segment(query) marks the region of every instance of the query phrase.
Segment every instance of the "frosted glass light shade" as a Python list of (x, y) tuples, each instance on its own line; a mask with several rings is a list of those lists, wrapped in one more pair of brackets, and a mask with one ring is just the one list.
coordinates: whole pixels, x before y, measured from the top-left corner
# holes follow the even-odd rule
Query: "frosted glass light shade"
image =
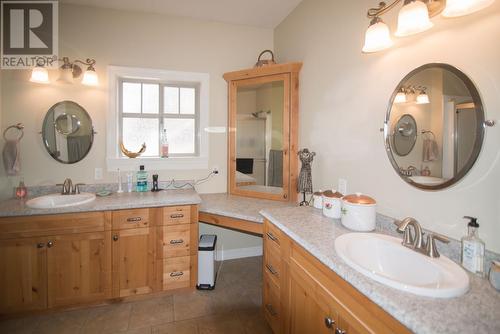
[(422, 93), (421, 93), (417, 96), (416, 101), (417, 104), (426, 104), (430, 103), (429, 96), (424, 92)]
[(33, 68), (30, 79), (31, 82), (37, 83), (48, 84), (49, 82), (48, 72), (46, 68), (37, 66), (38, 67)]
[(398, 17), (398, 26), (395, 35), (399, 37), (407, 36), (419, 33), (427, 30), (433, 27), (433, 23), (430, 21), (428, 9), (426, 5), (422, 1), (416, 0), (418, 1), (413, 1), (406, 4), (400, 9)]
[(375, 18), (370, 25), (365, 34), (365, 40), (362, 52), (367, 53), (375, 52), (383, 50), (388, 48), (392, 46), (393, 42), (390, 35), (389, 27), (379, 18)]
[(72, 84), (73, 82), (73, 73), (71, 68), (65, 68), (61, 67), (59, 73), (59, 77), (56, 81), (68, 84)]
[(405, 93), (401, 91), (402, 92), (398, 92), (394, 99), (394, 103), (403, 103), (407, 102), (406, 94)]
[(82, 80), (82, 84), (90, 86), (97, 86), (99, 82), (97, 73), (93, 70), (92, 70), (89, 69), (84, 72)]
[(485, 8), (491, 5), (495, 0), (447, 0), (445, 9), (443, 11), (442, 15), (446, 17), (457, 17), (467, 15), (476, 12)]

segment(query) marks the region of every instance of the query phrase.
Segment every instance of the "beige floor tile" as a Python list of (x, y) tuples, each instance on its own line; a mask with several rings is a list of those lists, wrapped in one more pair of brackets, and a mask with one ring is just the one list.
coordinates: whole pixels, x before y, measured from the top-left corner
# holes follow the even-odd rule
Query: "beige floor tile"
[(189, 319), (197, 318), (212, 314), (216, 311), (212, 308), (210, 291), (195, 291), (179, 294), (174, 295), (174, 313), (175, 321), (179, 321)]
[(133, 303), (129, 324), (129, 329), (132, 329), (147, 326), (147, 325), (151, 326), (174, 321), (174, 299), (172, 295), (167, 295), (159, 298), (155, 298), (148, 300), (141, 301)]
[(198, 334), (198, 319), (191, 319), (193, 320), (177, 321), (172, 323), (164, 324), (156, 326), (153, 326), (152, 330), (152, 334)]
[(34, 333), (40, 321), (39, 317), (33, 316), (35, 317), (30, 317), (16, 318), (4, 320), (0, 321), (0, 333), (19, 334), (27, 334)]
[(114, 333), (127, 330), (128, 328), (130, 315), (132, 307), (132, 303), (125, 303), (121, 304), (115, 304), (92, 308), (89, 313), (87, 321), (84, 325), (81, 332), (83, 334)]
[(264, 334), (273, 334), (272, 330), (267, 323), (260, 307), (253, 308), (239, 311), (238, 314), (244, 329), (244, 333), (249, 334), (257, 334), (255, 333)]
[(198, 328), (199, 334), (237, 334), (244, 333), (243, 324), (235, 312), (231, 314), (210, 316), (199, 319), (198, 324)]
[(40, 321), (34, 333), (42, 333), (52, 334), (56, 333), (61, 334), (66, 334), (64, 333), (72, 334), (79, 333), (81, 329), (87, 320), (89, 315), (89, 310), (87, 309), (80, 310), (60, 312), (48, 315), (41, 317)]
[(146, 327), (131, 329), (125, 332), (122, 333), (124, 334), (150, 334), (151, 332), (151, 326), (148, 326)]

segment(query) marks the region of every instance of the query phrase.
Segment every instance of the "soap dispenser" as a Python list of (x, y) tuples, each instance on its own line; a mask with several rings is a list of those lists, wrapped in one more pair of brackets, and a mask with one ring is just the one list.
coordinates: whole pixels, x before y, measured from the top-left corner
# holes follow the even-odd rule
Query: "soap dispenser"
[(481, 277), (484, 277), (484, 266), (485, 244), (479, 237), (478, 232), (479, 225), (477, 222), (477, 218), (466, 216), (464, 218), (469, 220), (468, 227), (468, 234), (461, 239), (462, 245), (462, 258), (462, 266), (466, 269), (475, 274)]

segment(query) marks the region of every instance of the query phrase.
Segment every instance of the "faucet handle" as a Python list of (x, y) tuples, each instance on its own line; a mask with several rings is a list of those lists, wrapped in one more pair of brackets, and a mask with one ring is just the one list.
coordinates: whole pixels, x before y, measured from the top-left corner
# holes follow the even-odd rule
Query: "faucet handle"
[(78, 187), (85, 185), (85, 183), (77, 183), (73, 186), (72, 193), (75, 194), (80, 194), (80, 188)]
[(444, 243), (448, 243), (451, 241), (446, 237), (438, 234), (432, 233), (431, 233), (427, 236), (426, 249), (426, 255), (427, 255), (434, 258), (439, 258), (440, 256), (436, 246), (435, 241), (436, 240), (440, 241)]

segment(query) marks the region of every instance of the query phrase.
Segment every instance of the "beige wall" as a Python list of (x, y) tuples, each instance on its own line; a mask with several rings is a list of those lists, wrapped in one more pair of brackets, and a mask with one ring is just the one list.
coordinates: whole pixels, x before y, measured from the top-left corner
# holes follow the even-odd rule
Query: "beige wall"
[[(375, 4), (372, 0), (352, 1), (305, 0), (276, 28), (274, 37), (275, 49), (279, 61), (302, 61), (300, 100), (300, 147), (307, 147), (317, 152), (313, 166), (313, 180), (316, 188), (337, 187), (338, 178), (348, 179), (348, 192), (365, 192), (378, 200), (378, 212), (398, 218), (414, 215), (424, 227), (458, 239), (467, 232), (463, 215), (477, 216), (481, 225), (480, 234), (489, 249), (500, 252), (500, 126), (488, 128), (482, 152), (476, 165), (460, 183), (444, 191), (428, 192), (415, 189), (399, 178), (391, 165), (384, 149), (383, 137), (379, 130), (383, 123), (390, 95), (401, 79), (414, 68), (429, 62), (445, 62), (462, 69), (476, 84), (483, 99), (487, 118), (499, 120), (500, 116), (500, 45), (497, 40), (500, 29), (500, 2), (496, 2), (488, 9), (476, 14), (456, 19), (434, 18), (434, 29), (419, 35), (397, 40), (395, 47), (384, 52), (367, 55), (361, 53), (365, 31), (369, 23), (365, 15), (367, 9)], [(395, 17), (384, 17), (394, 31)]]
[[(88, 183), (116, 181), (116, 173), (107, 173), (105, 160), (106, 128), (105, 119), (107, 107), (107, 65), (133, 66), (182, 71), (205, 72), (210, 74), (210, 126), (225, 126), (227, 122), (227, 86), (222, 77), (223, 72), (252, 67), (260, 50), (273, 48), (273, 33), (271, 29), (263, 29), (205, 21), (177, 18), (167, 16), (67, 5), (60, 5), (60, 56), (83, 59), (91, 57), (96, 59), (100, 83), (98, 88), (90, 88), (77, 83), (69, 85), (54, 82), (58, 74), (53, 70), (50, 75), (53, 82), (49, 85), (39, 85), (28, 82), (30, 71), (2, 71), (3, 84), (1, 90), (2, 125), (22, 122), (26, 125), (25, 136), (22, 142), (22, 160), (24, 177), (28, 186), (60, 183), (66, 177), (70, 177), (75, 181)], [(59, 164), (46, 153), (39, 134), (45, 113), (52, 105), (61, 100), (73, 100), (86, 108), (93, 120), (97, 133), (92, 150), (84, 160), (73, 165)], [(226, 134), (210, 134), (210, 151), (209, 168), (217, 166), (221, 173), (196, 189), (200, 192), (224, 192), (226, 188)], [(193, 170), (160, 172), (160, 179), (198, 179), (206, 176), (210, 170)], [(244, 236), (239, 239), (240, 247), (250, 247), (260, 244), (258, 239)], [(97, 166), (104, 169), (104, 181), (94, 181), (94, 170)], [(225, 235), (232, 237), (232, 233), (221, 230), (219, 240), (223, 242)], [(2, 180), (0, 184), (4, 193), (6, 188)]]

